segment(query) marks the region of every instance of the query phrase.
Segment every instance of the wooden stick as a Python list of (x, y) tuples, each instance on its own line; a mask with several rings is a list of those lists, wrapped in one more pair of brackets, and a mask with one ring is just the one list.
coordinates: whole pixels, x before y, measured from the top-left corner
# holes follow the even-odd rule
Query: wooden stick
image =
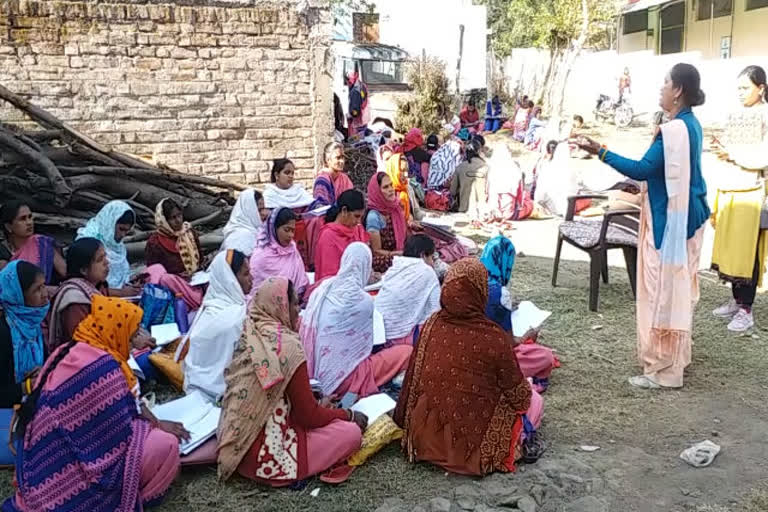
[(217, 219), (221, 215), (221, 210), (216, 210), (216, 211), (206, 216), (197, 219), (190, 222), (190, 226), (198, 226), (207, 224)]
[(110, 153), (109, 149), (91, 138), (79, 132), (46, 111), (30, 103), (26, 100), (12, 92), (0, 84), (0, 98), (10, 103), (43, 126), (54, 129), (58, 129), (75, 139), (92, 148), (103, 153)]
[(42, 171), (48, 179), (56, 196), (54, 200), (57, 205), (64, 206), (68, 203), (72, 193), (72, 191), (53, 162), (46, 156), (42, 153), (35, 150), (4, 130), (0, 130), (0, 145), (9, 149), (24, 157)]
[(127, 178), (140, 179), (166, 180), (178, 183), (190, 183), (241, 191), (248, 188), (242, 185), (235, 184), (216, 179), (198, 176), (194, 176), (173, 172), (166, 171), (155, 168), (139, 168), (107, 166), (92, 166), (82, 167), (62, 166), (61, 170), (65, 175), (70, 176), (85, 174), (94, 174), (104, 176), (118, 176)]

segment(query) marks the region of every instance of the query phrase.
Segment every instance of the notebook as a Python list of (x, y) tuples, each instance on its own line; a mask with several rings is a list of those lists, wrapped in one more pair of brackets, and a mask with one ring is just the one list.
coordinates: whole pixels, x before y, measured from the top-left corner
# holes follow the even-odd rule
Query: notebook
[(365, 414), (368, 418), (368, 424), (371, 425), (381, 416), (395, 409), (396, 403), (390, 396), (384, 393), (379, 393), (367, 397), (360, 400), (351, 407), (351, 410)]
[(208, 401), (200, 391), (195, 391), (189, 395), (155, 407), (152, 412), (159, 420), (180, 422), (190, 434), (190, 440), (180, 443), (180, 451), (182, 455), (187, 455), (211, 438), (216, 434), (221, 413), (221, 409)]
[(373, 345), (376, 346), (385, 344), (387, 340), (386, 337), (384, 321), (382, 314), (376, 310), (374, 310), (373, 315)]
[(166, 324), (159, 324), (151, 326), (151, 335), (155, 340), (157, 348), (169, 344), (181, 336), (177, 323), (168, 323)]
[(551, 312), (542, 310), (538, 308), (530, 301), (524, 301), (519, 304), (517, 309), (511, 313), (512, 331), (517, 336), (522, 336), (530, 330), (537, 330), (551, 314)]

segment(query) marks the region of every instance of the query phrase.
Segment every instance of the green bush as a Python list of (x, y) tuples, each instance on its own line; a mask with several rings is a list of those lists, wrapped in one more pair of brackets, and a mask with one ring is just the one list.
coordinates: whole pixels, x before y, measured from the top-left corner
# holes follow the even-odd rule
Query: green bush
[(405, 133), (412, 128), (420, 128), (425, 134), (439, 133), (447, 118), (452, 117), (451, 108), (454, 99), (449, 91), (449, 82), (445, 72), (445, 63), (434, 57), (426, 57), (406, 63), (405, 77), (413, 90), (407, 98), (398, 101), (397, 115), (396, 119), (398, 131)]

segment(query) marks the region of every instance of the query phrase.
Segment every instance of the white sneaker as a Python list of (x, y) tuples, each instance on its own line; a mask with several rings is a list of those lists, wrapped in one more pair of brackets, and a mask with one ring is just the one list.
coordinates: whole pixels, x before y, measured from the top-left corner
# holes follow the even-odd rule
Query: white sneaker
[(731, 318), (739, 312), (740, 307), (733, 298), (726, 303), (717, 308), (712, 312), (714, 316), (722, 318)]
[(752, 313), (744, 309), (739, 309), (727, 327), (730, 332), (742, 333), (749, 330), (754, 327), (754, 321)]

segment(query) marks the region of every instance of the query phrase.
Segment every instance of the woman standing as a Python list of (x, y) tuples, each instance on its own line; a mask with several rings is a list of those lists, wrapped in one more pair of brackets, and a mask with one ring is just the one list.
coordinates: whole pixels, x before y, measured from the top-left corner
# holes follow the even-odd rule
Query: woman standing
[(66, 265), (63, 257), (54, 240), (50, 237), (34, 234), (34, 222), (32, 212), (28, 205), (20, 201), (11, 201), (0, 207), (0, 225), (5, 240), (0, 245), (0, 270), (11, 260), (23, 260), (39, 267), (44, 272), (46, 284), (51, 285), (66, 275)]
[(523, 433), (531, 437), (540, 423), (544, 401), (531, 387), (521, 372), (508, 334), (485, 316), (485, 307), (488, 297), (488, 277), (484, 266), (476, 259), (464, 259), (449, 268), (441, 294), (442, 310), (434, 314), (425, 324), (410, 362), (394, 418), (405, 431), (402, 444), (409, 462), (428, 461), (454, 473), (480, 476), (496, 471), (507, 472), (515, 470), (515, 462), (523, 456)]
[(325, 219), (326, 224), (321, 229), (315, 249), (314, 258), (316, 283), (324, 278), (335, 275), (339, 270), (341, 259), (346, 248), (353, 242), (360, 242), (369, 243), (370, 237), (361, 224), (366, 205), (363, 194), (353, 189), (345, 192), (340, 196), (336, 204), (328, 210)]
[(253, 282), (253, 291), (257, 290), (264, 281), (271, 277), (284, 277), (293, 283), (298, 297), (302, 298), (309, 285), (303, 261), (294, 241), (297, 221), (297, 215), (289, 208), (278, 208), (273, 210), (267, 222), (257, 238), (256, 246), (250, 259), (250, 271)]
[(391, 265), (394, 257), (402, 254), (407, 234), (407, 226), (406, 219), (389, 176), (384, 173), (378, 173), (371, 177), (368, 186), (368, 205), (369, 209), (366, 218), (366, 230), (370, 236), (373, 253), (373, 270), (384, 274)]
[(718, 190), (714, 208), (713, 220), (716, 227), (712, 263), (722, 279), (731, 283), (733, 298), (712, 312), (716, 316), (729, 319), (728, 330), (734, 332), (743, 332), (752, 328), (754, 324), (752, 309), (757, 287), (762, 284), (768, 246), (768, 237), (761, 221), (761, 213), (765, 197), (765, 172), (768, 167), (768, 89), (765, 70), (758, 66), (749, 66), (738, 77), (738, 91), (742, 109), (730, 116), (723, 145), (714, 140), (714, 148), (720, 159), (729, 162), (728, 168), (719, 173), (724, 182)]
[(257, 236), (268, 214), (265, 205), (265, 200), (260, 192), (254, 189), (248, 189), (240, 193), (227, 223), (222, 230), (225, 237), (220, 250), (237, 250), (249, 257), (255, 246)]
[(243, 335), (226, 374), (226, 390), (222, 402), (222, 411), (218, 433), (218, 472), (221, 480), (227, 480), (236, 472), (247, 478), (272, 486), (286, 486), (324, 471), (353, 453), (360, 448), (362, 431), (367, 427), (367, 419), (364, 414), (342, 409), (330, 409), (319, 405), (310, 388), (306, 359), (297, 331), (299, 310), (298, 299), (290, 282), (283, 278), (269, 278), (258, 290), (249, 308)]
[(649, 389), (683, 387), (683, 372), (691, 361), (691, 337), (694, 306), (699, 299), (698, 267), (703, 239), (703, 225), (711, 214), (706, 199), (706, 184), (701, 172), (702, 127), (690, 108), (704, 104), (705, 96), (700, 87), (700, 75), (696, 68), (688, 64), (677, 64), (670, 71), (661, 90), (660, 105), (672, 121), (659, 126), (659, 131), (642, 160), (636, 161), (619, 156), (587, 138), (579, 138), (578, 143), (585, 151), (598, 155), (601, 160), (629, 178), (642, 182), (642, 209), (638, 243), (637, 322), (639, 359), (643, 366), (643, 375), (628, 379), (633, 386)]

